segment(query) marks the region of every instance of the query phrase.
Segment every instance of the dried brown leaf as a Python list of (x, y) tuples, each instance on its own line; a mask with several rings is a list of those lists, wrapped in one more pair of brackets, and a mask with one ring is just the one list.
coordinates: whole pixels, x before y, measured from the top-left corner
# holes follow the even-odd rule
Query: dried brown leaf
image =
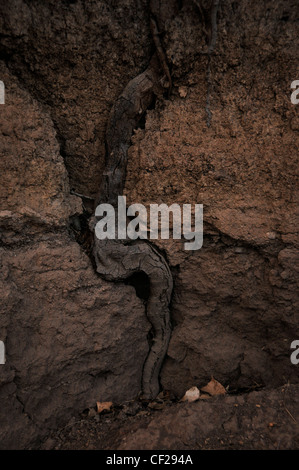
[(96, 403), (97, 407), (97, 413), (102, 413), (104, 411), (110, 411), (111, 408), (113, 404), (112, 402), (98, 402)]
[(160, 410), (166, 407), (165, 403), (153, 402), (152, 402), (148, 404), (149, 409)]
[(211, 381), (205, 386), (201, 388), (201, 392), (207, 393), (212, 396), (221, 395), (226, 394), (226, 390), (221, 383), (220, 383), (212, 377)]
[(201, 393), (199, 398), (202, 399), (210, 399), (211, 397), (212, 396), (206, 393)]

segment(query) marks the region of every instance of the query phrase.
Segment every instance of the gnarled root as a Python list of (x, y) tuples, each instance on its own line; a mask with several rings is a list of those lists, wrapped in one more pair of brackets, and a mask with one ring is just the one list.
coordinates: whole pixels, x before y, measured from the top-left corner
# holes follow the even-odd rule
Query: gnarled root
[(143, 272), (148, 276), (150, 285), (150, 294), (146, 308), (146, 313), (153, 329), (153, 341), (144, 364), (142, 382), (142, 393), (144, 398), (149, 399), (155, 398), (159, 392), (159, 374), (168, 346), (171, 334), (171, 328), (169, 306), (173, 283), (172, 276), (168, 266), (163, 256), (148, 243), (144, 241), (137, 241), (130, 244), (121, 240), (96, 240), (94, 246), (94, 257), (96, 262), (97, 272), (105, 279), (111, 281), (124, 281), (133, 274), (139, 272)]
[[(143, 368), (142, 389), (144, 398), (153, 399), (159, 392), (159, 374), (169, 343), (171, 332), (169, 306), (173, 283), (171, 273), (165, 259), (152, 245), (145, 241), (111, 240), (98, 240), (94, 235), (94, 247), (93, 251), (98, 273), (105, 279), (109, 281), (123, 281), (127, 279), (134, 273), (143, 272), (148, 276), (150, 285), (150, 293), (146, 308), (147, 316), (153, 328), (153, 340)], [(155, 95), (163, 93), (163, 87), (161, 83), (161, 65), (168, 79), (168, 88), (171, 88), (171, 78), (159, 40), (157, 26), (152, 18), (153, 37), (157, 50), (145, 71), (130, 81), (122, 93), (115, 102), (110, 113), (106, 135), (106, 165), (96, 201), (96, 206), (101, 203), (109, 203), (116, 208), (118, 197), (122, 195), (125, 182), (128, 152), (133, 132), (141, 118), (150, 105)], [(92, 220), (89, 225), (93, 230), (96, 222)]]

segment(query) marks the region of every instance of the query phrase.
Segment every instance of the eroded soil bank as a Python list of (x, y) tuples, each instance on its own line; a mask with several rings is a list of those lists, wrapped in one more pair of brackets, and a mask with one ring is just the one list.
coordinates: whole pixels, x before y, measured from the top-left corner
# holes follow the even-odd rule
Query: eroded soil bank
[[(0, 79), (5, 83), (5, 105), (0, 105), (1, 160), (0, 213), (1, 306), (0, 339), (6, 346), (6, 365), (0, 365), (0, 448), (23, 448), (43, 446), (66, 448), (139, 448), (177, 448), (294, 448), (298, 447), (298, 398), (299, 366), (290, 362), (290, 343), (299, 338), (298, 259), (298, 108), (290, 101), (291, 81), (298, 79), (298, 1), (292, 0), (238, 1), (222, 0), (217, 15), (217, 42), (212, 56), (206, 55), (207, 37), (203, 27), (205, 22), (195, 2), (190, 0), (165, 2), (173, 9), (161, 38), (172, 79), (172, 92), (158, 95), (135, 130), (129, 151), (125, 194), (129, 203), (204, 204), (204, 242), (201, 250), (186, 252), (181, 241), (165, 240), (156, 242), (167, 261), (175, 283), (171, 303), (172, 336), (160, 376), (161, 389), (169, 392), (173, 402), (160, 411), (143, 408), (132, 418), (120, 407), (111, 414), (82, 421), (81, 413), (99, 401), (112, 401), (119, 405), (136, 400), (140, 391), (143, 365), (148, 353), (151, 326), (146, 316), (142, 277), (134, 283), (105, 282), (96, 272), (91, 253), (91, 236), (88, 227), (105, 162), (105, 133), (110, 109), (128, 82), (146, 69), (156, 47), (151, 36), (148, 1), (72, 0), (9, 0), (0, 4)], [(188, 405), (176, 403), (189, 387), (205, 385), (212, 375), (234, 394)], [(81, 423), (65, 428), (71, 419)]]

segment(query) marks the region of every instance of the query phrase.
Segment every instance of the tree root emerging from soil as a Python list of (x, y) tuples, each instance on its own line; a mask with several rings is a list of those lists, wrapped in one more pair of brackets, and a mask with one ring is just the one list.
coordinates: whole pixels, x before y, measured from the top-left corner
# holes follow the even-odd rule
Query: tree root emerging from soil
[[(144, 398), (149, 399), (155, 398), (159, 392), (159, 374), (168, 346), (171, 334), (171, 328), (169, 306), (173, 285), (172, 275), (164, 257), (148, 241), (112, 240), (99, 240), (94, 236), (93, 254), (95, 259), (97, 272), (105, 279), (109, 281), (124, 281), (134, 274), (142, 272), (146, 274), (149, 280), (150, 292), (146, 307), (146, 312), (153, 329), (153, 339), (148, 355), (144, 364), (142, 380), (142, 393)], [(149, 5), (151, 31), (156, 50), (147, 69), (129, 82), (125, 89), (115, 102), (110, 114), (106, 135), (106, 162), (101, 184), (96, 202), (96, 206), (101, 203), (108, 203), (114, 206), (117, 216), (117, 206), (118, 196), (123, 194), (129, 148), (131, 143), (131, 137), (141, 118), (153, 101), (155, 95), (160, 95), (168, 89), (168, 96), (171, 91), (172, 81), (165, 53), (160, 38), (162, 25), (166, 23), (167, 17), (171, 15), (170, 8), (164, 10), (165, 18), (161, 16), (161, 5), (159, 1), (150, 0)], [(96, 220), (91, 221), (91, 229), (95, 228)]]
[[(105, 279), (109, 281), (125, 281), (135, 273), (142, 272), (146, 274), (149, 280), (150, 292), (146, 307), (146, 314), (152, 326), (153, 338), (151, 346), (143, 368), (142, 383), (142, 396), (146, 399), (154, 399), (159, 392), (159, 374), (168, 346), (171, 334), (171, 328), (169, 306), (173, 285), (172, 275), (165, 259), (151, 244), (145, 241), (113, 240), (98, 240), (95, 236), (93, 252), (96, 263), (97, 272)], [(125, 181), (128, 152), (133, 132), (141, 118), (152, 102), (155, 95), (163, 90), (160, 72), (162, 49), (160, 48), (154, 55), (147, 69), (142, 73), (130, 81), (115, 103), (111, 111), (106, 134), (106, 164), (96, 204), (103, 203), (109, 203), (117, 209), (118, 195), (122, 195)], [(172, 86), (168, 76), (168, 86)], [(155, 38), (156, 44), (159, 39)]]

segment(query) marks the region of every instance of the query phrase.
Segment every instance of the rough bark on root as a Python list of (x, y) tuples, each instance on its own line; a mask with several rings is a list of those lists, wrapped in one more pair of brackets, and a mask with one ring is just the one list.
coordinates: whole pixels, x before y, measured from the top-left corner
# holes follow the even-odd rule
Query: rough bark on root
[[(173, 283), (171, 273), (164, 257), (149, 243), (145, 241), (113, 240), (98, 240), (95, 236), (93, 252), (96, 263), (97, 272), (105, 279), (109, 281), (123, 281), (129, 278), (134, 273), (143, 272), (148, 276), (150, 287), (150, 293), (146, 307), (146, 314), (152, 326), (153, 334), (153, 340), (143, 368), (142, 383), (142, 394), (145, 399), (154, 399), (159, 392), (159, 374), (168, 346), (171, 334), (171, 328), (169, 306)], [(155, 54), (146, 70), (130, 81), (115, 103), (111, 111), (106, 134), (106, 163), (101, 184), (96, 203), (110, 203), (117, 209), (117, 197), (123, 194), (128, 154), (132, 134), (140, 119), (151, 103), (158, 88), (160, 77), (158, 62), (158, 58)]]
[[(105, 279), (111, 281), (123, 281), (129, 278), (134, 273), (143, 272), (148, 276), (150, 287), (150, 293), (147, 303), (146, 312), (153, 329), (153, 340), (143, 368), (142, 389), (144, 398), (153, 399), (159, 392), (159, 374), (168, 346), (171, 334), (171, 328), (169, 306), (173, 285), (173, 281), (171, 273), (165, 258), (147, 241), (114, 240), (98, 240), (95, 235), (93, 252), (96, 263), (97, 272)], [(123, 194), (126, 175), (128, 152), (131, 142), (131, 138), (134, 129), (152, 102), (155, 94), (161, 94), (163, 77), (167, 79), (168, 95), (171, 91), (172, 81), (165, 53), (160, 39), (161, 29), (175, 8), (176, 0), (168, 4), (163, 4), (157, 0), (149, 0), (151, 30), (156, 50), (147, 69), (129, 82), (122, 93), (115, 102), (110, 114), (106, 135), (106, 157), (105, 168), (96, 202), (96, 206), (101, 203), (111, 203), (117, 211), (118, 196)], [(211, 22), (215, 23), (219, 1), (212, 0), (212, 7)], [(209, 46), (209, 53), (213, 49), (215, 40), (211, 38)], [(91, 223), (93, 230), (96, 222), (95, 218)]]

